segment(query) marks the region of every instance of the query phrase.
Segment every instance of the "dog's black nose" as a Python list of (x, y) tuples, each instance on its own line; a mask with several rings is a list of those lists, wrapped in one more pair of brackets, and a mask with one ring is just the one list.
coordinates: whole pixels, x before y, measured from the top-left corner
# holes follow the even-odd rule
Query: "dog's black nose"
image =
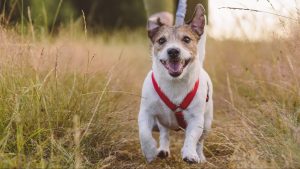
[(169, 57), (174, 58), (178, 57), (180, 53), (180, 50), (177, 48), (171, 48), (167, 50), (167, 52), (169, 56)]

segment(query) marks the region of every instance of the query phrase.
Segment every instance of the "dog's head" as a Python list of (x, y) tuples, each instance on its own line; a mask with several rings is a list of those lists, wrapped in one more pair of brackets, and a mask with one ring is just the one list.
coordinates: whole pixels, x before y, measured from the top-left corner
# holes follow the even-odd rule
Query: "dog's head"
[(152, 43), (152, 56), (157, 68), (162, 69), (173, 78), (179, 78), (185, 74), (187, 68), (195, 62), (198, 58), (198, 49), (197, 45), (199, 41), (201, 36), (204, 32), (205, 20), (205, 11), (203, 6), (199, 4), (196, 7), (192, 20), (181, 26), (171, 26), (172, 24), (167, 22), (165, 16), (153, 16), (149, 18), (148, 23), (148, 35)]

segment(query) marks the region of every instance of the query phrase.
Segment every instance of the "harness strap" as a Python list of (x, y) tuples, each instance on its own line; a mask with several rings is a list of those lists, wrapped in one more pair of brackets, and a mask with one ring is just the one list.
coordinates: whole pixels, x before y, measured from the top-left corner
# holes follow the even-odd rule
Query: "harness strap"
[(154, 74), (153, 72), (152, 75), (152, 81), (154, 88), (161, 99), (172, 111), (175, 111), (177, 109), (177, 105), (176, 105), (170, 101), (168, 97), (163, 93), (158, 85), (158, 84), (155, 79)]
[[(161, 99), (171, 110), (175, 112), (175, 116), (178, 124), (181, 128), (185, 129), (187, 126), (187, 124), (184, 118), (184, 115), (182, 110), (184, 110), (189, 106), (197, 92), (199, 85), (199, 78), (196, 82), (192, 91), (187, 94), (187, 95), (179, 106), (178, 106), (171, 101), (169, 99), (161, 90), (156, 81), (154, 75), (153, 71), (152, 74), (152, 80), (153, 86), (155, 90)], [(177, 109), (180, 109), (178, 112)], [(206, 99), (208, 99), (207, 97)]]

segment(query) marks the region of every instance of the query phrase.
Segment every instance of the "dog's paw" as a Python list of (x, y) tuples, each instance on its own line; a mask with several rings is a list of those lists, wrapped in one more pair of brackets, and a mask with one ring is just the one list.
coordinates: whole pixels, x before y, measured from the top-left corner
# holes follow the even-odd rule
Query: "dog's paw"
[(155, 140), (156, 139), (151, 138), (143, 137), (141, 139), (141, 146), (143, 154), (149, 164), (151, 162), (156, 158), (157, 154), (157, 144)]
[(145, 157), (148, 163), (149, 163), (155, 160), (155, 159), (157, 155), (157, 151), (156, 147), (154, 147), (150, 149), (146, 149), (148, 150), (144, 152)]
[(198, 155), (196, 151), (194, 152), (183, 150), (182, 152), (182, 156), (184, 161), (190, 164), (196, 163), (200, 163), (201, 161), (201, 160)]
[(190, 164), (199, 163), (201, 162), (199, 157), (197, 156), (199, 155), (192, 155), (184, 157), (183, 156), (183, 160), (188, 163)]
[(159, 149), (158, 152), (157, 157), (162, 158), (162, 159), (166, 158), (170, 156), (170, 154), (169, 150), (167, 150)]

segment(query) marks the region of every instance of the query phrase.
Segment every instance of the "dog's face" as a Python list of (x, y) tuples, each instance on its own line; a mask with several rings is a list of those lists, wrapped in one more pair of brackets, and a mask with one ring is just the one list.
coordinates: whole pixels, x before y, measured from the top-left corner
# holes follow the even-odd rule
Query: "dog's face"
[(173, 78), (177, 78), (184, 75), (187, 69), (198, 57), (198, 49), (197, 45), (200, 38), (204, 31), (205, 22), (204, 9), (201, 5), (197, 6), (193, 17), (191, 21), (181, 26), (170, 26), (170, 24), (164, 23), (164, 18), (157, 17), (155, 18), (149, 18), (148, 23), (148, 35), (152, 43), (153, 60), (157, 65), (159, 69), (163, 69), (165, 73), (169, 75)]

